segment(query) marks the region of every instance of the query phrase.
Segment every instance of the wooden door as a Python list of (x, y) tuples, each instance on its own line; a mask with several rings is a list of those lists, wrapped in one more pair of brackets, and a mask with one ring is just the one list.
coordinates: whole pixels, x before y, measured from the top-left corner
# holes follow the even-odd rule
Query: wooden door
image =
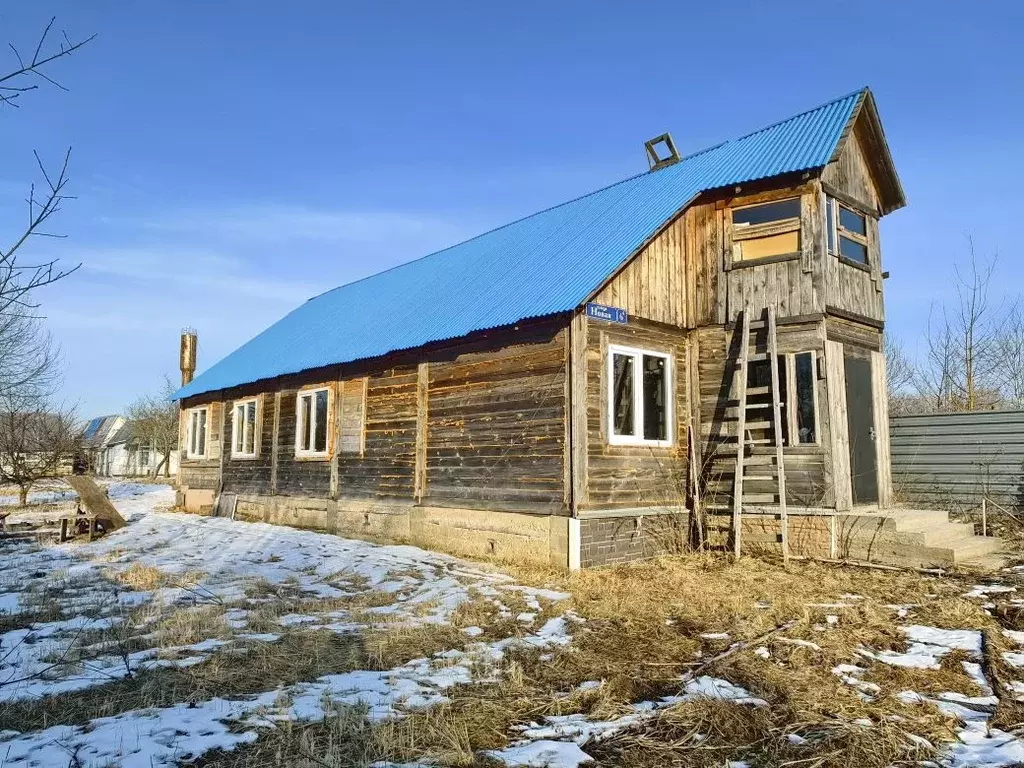
[(878, 502), (878, 485), (874, 409), (870, 360), (862, 357), (845, 355), (845, 379), (852, 493), (854, 504), (874, 504)]

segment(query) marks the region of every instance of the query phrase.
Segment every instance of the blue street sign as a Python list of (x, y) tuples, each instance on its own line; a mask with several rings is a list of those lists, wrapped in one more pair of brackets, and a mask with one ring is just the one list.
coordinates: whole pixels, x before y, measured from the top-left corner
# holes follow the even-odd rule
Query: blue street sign
[(588, 317), (621, 324), (628, 324), (628, 315), (625, 309), (607, 306), (594, 303), (587, 303), (586, 308), (586, 313)]

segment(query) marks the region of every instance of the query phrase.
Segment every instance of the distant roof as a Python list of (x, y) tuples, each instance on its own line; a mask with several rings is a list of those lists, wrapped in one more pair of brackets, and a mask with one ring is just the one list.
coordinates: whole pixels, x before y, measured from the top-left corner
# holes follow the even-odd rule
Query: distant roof
[(180, 398), (315, 368), (370, 358), (529, 319), (573, 310), (585, 301), (674, 216), (702, 192), (784, 174), (821, 168), (830, 161), (863, 102), (872, 98), (864, 88), (744, 136), (683, 158), (679, 163), (645, 173), (498, 228), (467, 241), (312, 298), (182, 387), (174, 396)]
[(83, 435), (83, 440), (86, 445), (91, 448), (100, 448), (106, 443), (111, 431), (118, 419), (122, 418), (118, 415), (105, 415), (107, 416), (96, 417), (90, 420)]

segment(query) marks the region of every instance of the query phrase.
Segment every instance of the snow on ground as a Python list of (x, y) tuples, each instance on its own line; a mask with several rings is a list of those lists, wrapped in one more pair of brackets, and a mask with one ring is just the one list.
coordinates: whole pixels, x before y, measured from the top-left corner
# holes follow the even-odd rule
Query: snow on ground
[[(165, 486), (111, 485), (110, 496), (130, 525), (93, 543), (45, 547), (23, 543), (6, 548), (0, 570), (0, 612), (30, 611), (42, 592), (59, 600), (61, 617), (0, 634), (0, 701), (13, 702), (101, 685), (153, 666), (201, 664), (215, 651), (236, 642), (276, 642), (278, 634), (245, 631), (250, 612), (258, 609), (262, 598), (251, 598), (253, 584), (288, 591), (315, 607), (305, 613), (281, 616), (281, 627), (322, 628), (346, 635), (372, 628), (413, 627), (447, 623), (456, 609), (479, 594), (523, 600), (534, 613), (567, 598), (567, 594), (517, 585), (505, 574), (409, 546), (383, 546), (290, 528), (154, 511), (173, 503), (173, 491)], [(229, 749), (257, 738), (260, 730), (282, 720), (317, 720), (339, 705), (364, 705), (373, 720), (402, 716), (405, 711), (442, 702), (449, 687), (490, 678), (507, 650), (517, 646), (547, 648), (570, 643), (572, 626), (583, 620), (569, 612), (547, 620), (531, 632), (489, 643), (473, 640), (482, 630), (467, 627), (468, 645), (384, 671), (356, 671), (331, 675), (250, 696), (130, 711), (77, 726), (55, 726), (42, 731), (0, 735), (0, 751), (7, 763), (29, 766), (65, 764), (73, 753), (82, 765), (169, 766), (216, 748)], [(196, 605), (223, 605), (226, 626), (235, 634), (228, 640), (209, 639), (188, 645), (120, 654), (114, 647), (91, 658), (88, 664), (60, 664), (61, 656), (86, 631), (117, 628), (131, 607)], [(133, 591), (109, 578), (110, 573), (149, 566), (169, 576), (169, 582), (147, 592)], [(357, 620), (346, 610), (315, 611), (317, 599), (365, 596), (384, 595)]]
[[(941, 658), (953, 650), (966, 651), (972, 660), (961, 662), (964, 670), (973, 680), (982, 695), (970, 696), (956, 692), (941, 693), (936, 696), (925, 696), (914, 691), (902, 691), (897, 696), (904, 704), (913, 705), (928, 702), (947, 715), (960, 720), (961, 728), (957, 733), (958, 741), (946, 746), (942, 754), (942, 764), (951, 768), (994, 768), (1024, 763), (1024, 743), (1014, 735), (988, 726), (990, 715), (999, 701), (981, 670), (982, 633), (976, 630), (944, 629), (919, 625), (900, 626), (909, 643), (906, 651), (859, 649), (863, 658), (895, 666), (923, 669), (939, 669)], [(843, 663), (832, 671), (846, 683), (856, 688), (863, 697), (869, 698), (880, 692), (877, 686), (860, 680), (867, 668)], [(990, 586), (983, 589), (979, 586), (968, 593), (970, 597), (983, 598), (987, 592), (1006, 592), (1011, 590)], [(1019, 644), (1024, 640), (1024, 633), (1005, 630), (1004, 634)], [(1009, 688), (1024, 692), (1024, 682), (1012, 681)], [(1005, 653), (1004, 657), (1020, 656), (1024, 662), (1024, 654)]]

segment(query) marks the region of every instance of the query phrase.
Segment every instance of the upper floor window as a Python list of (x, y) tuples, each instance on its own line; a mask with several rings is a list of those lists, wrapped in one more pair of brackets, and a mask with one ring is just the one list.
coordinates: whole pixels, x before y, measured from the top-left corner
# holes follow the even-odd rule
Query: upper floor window
[(245, 400), (235, 401), (233, 409), (232, 428), (232, 456), (238, 458), (254, 458), (257, 454), (256, 440), (257, 424), (257, 398), (250, 398)]
[(800, 197), (735, 208), (731, 210), (732, 220), (733, 260), (742, 262), (798, 254), (801, 249), (800, 226), (801, 204)]
[(327, 387), (310, 390), (300, 391), (297, 396), (296, 421), (296, 456), (326, 456), (328, 452), (328, 434), (330, 393)]
[(827, 237), (828, 250), (830, 254), (837, 255), (859, 264), (868, 265), (868, 246), (867, 217), (846, 206), (829, 196), (826, 201)]
[(609, 403), (609, 443), (616, 444), (670, 446), (672, 441), (671, 418), (671, 356), (662, 353), (616, 346), (610, 346), (608, 361)]
[(207, 451), (207, 444), (208, 406), (203, 406), (186, 411), (186, 453), (189, 458), (205, 458)]

